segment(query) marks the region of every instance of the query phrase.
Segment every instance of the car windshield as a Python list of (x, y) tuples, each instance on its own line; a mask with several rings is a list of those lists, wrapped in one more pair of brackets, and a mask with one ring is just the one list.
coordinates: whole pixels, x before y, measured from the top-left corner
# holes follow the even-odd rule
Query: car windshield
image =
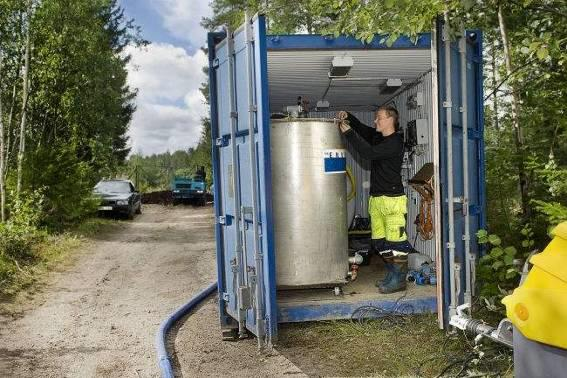
[(95, 186), (95, 191), (101, 193), (130, 193), (131, 191), (130, 186), (128, 182), (114, 181), (106, 181), (100, 182)]

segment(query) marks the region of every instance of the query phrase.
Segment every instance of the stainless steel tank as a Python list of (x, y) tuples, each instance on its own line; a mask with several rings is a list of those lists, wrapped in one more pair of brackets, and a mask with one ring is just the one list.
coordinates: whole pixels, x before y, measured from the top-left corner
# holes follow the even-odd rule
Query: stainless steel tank
[(273, 203), (277, 285), (282, 288), (327, 287), (344, 284), (348, 269), (348, 239), (346, 223), (346, 193), (345, 176), (343, 162), (346, 166), (346, 154), (339, 130), (333, 120), (323, 119), (271, 120), (272, 197)]

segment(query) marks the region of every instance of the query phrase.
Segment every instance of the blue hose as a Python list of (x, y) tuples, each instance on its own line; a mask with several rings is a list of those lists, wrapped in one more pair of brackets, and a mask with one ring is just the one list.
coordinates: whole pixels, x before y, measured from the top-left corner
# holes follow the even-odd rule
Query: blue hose
[(173, 378), (174, 376), (170, 358), (167, 352), (166, 343), (166, 337), (169, 330), (173, 325), (212, 293), (217, 290), (217, 281), (192, 298), (185, 304), (179, 308), (166, 319), (161, 324), (156, 337), (156, 346), (158, 358), (158, 362), (163, 378)]

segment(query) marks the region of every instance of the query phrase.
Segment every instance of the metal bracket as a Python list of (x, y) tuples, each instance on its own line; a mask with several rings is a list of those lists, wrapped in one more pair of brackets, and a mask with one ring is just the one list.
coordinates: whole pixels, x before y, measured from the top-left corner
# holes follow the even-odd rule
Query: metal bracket
[(218, 147), (225, 147), (229, 144), (229, 140), (230, 140), (228, 136), (225, 136), (217, 138), (216, 137), (215, 144)]
[(466, 107), (462, 106), (459, 107), (459, 112), (462, 113), (464, 113), (466, 111)]
[(444, 101), (443, 103), (443, 107), (446, 108), (452, 108), (452, 101)]
[(216, 69), (217, 68), (221, 65), (220, 64), (219, 58), (215, 58), (213, 61), (212, 66), (212, 68)]
[(241, 286), (238, 290), (238, 294), (240, 299), (240, 310), (246, 310), (250, 308), (251, 308), (251, 292), (249, 287), (245, 286)]
[(230, 112), (230, 117), (236, 119), (238, 119), (238, 112), (234, 111), (232, 112)]
[(222, 225), (226, 225), (226, 220), (227, 220), (226, 216), (219, 216), (218, 219), (218, 223)]
[(249, 112), (257, 112), (257, 106), (255, 104), (251, 104), (249, 107)]
[(227, 303), (231, 302), (230, 301), (230, 297), (229, 293), (225, 292), (223, 292), (222, 295), (222, 300)]
[(247, 207), (244, 206), (241, 208), (241, 212), (244, 214), (253, 214), (253, 207)]
[(449, 41), (450, 40), (449, 35), (449, 29), (447, 25), (445, 24), (443, 24), (442, 27), (442, 41), (445, 42)]
[(446, 247), (450, 249), (454, 249), (455, 247), (455, 243), (453, 243), (447, 242), (446, 245)]

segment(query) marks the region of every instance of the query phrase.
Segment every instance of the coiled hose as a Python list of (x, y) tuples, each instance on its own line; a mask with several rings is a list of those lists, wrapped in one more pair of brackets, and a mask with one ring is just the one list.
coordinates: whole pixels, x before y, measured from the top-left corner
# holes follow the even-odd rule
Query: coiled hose
[(173, 378), (174, 376), (170, 357), (167, 352), (166, 343), (167, 334), (168, 332), (174, 324), (192, 310), (212, 293), (217, 290), (217, 281), (209, 286), (192, 298), (185, 304), (179, 308), (162, 322), (156, 336), (156, 347), (158, 359), (158, 363), (161, 371), (162, 378)]

